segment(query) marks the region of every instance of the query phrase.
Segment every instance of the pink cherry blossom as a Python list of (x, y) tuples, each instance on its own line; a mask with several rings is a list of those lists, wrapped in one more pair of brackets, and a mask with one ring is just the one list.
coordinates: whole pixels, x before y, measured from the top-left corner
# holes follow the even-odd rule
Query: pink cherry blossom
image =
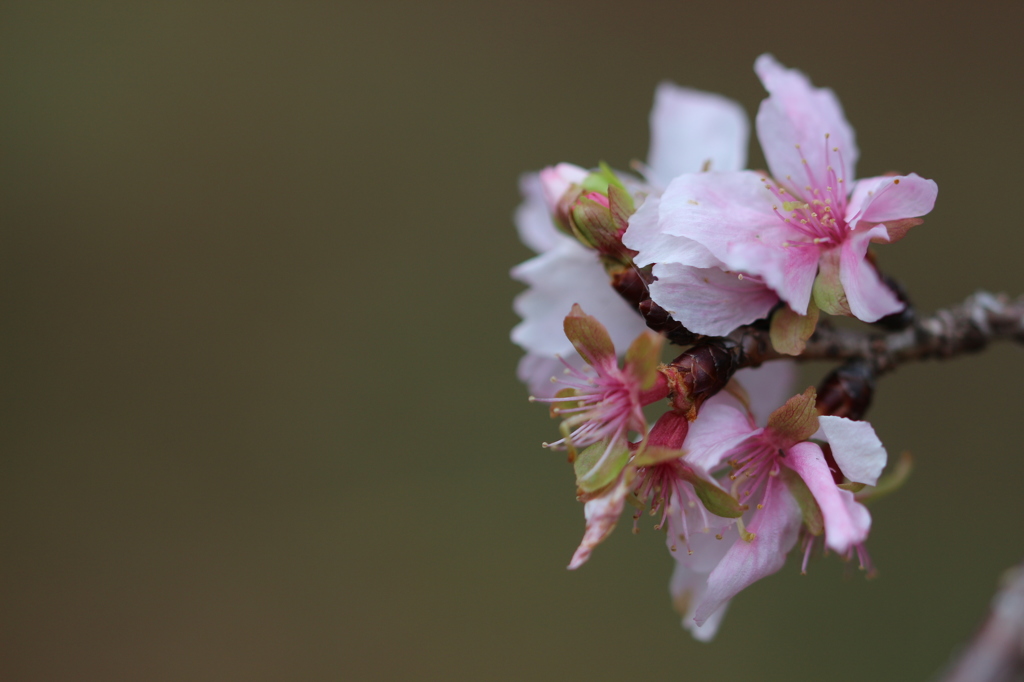
[[(806, 489), (820, 513), (826, 546), (843, 555), (859, 548), (868, 535), (871, 519), (865, 507), (854, 499), (853, 493), (839, 488), (821, 446), (808, 440), (820, 427), (836, 463), (848, 479), (860, 483), (876, 480), (886, 461), (885, 451), (870, 425), (837, 417), (818, 417), (814, 407), (813, 388), (793, 398), (772, 414), (766, 427), (758, 427), (749, 411), (734, 396), (723, 393), (709, 399), (691, 428), (683, 447), (689, 452), (685, 460), (711, 470), (726, 462), (730, 468), (731, 492), (750, 509), (737, 524), (738, 536), (707, 576), (707, 583), (693, 612), (694, 621), (699, 628), (742, 589), (781, 568), (787, 554), (796, 543), (804, 519), (799, 496)], [(830, 424), (826, 434), (824, 423)]]
[(577, 303), (563, 321), (564, 333), (589, 368), (579, 370), (566, 362), (567, 375), (556, 379), (554, 383), (561, 388), (554, 398), (534, 398), (532, 400), (554, 404), (553, 414), (565, 417), (563, 428), (564, 438), (546, 445), (553, 448), (582, 448), (606, 440), (608, 452), (627, 439), (631, 431), (646, 437), (647, 429), (642, 407), (667, 397), (669, 391), (666, 378), (656, 368), (663, 337), (646, 330), (636, 339), (627, 352), (625, 365), (620, 369), (613, 342), (606, 328), (594, 317), (586, 314)]
[(579, 370), (584, 364), (562, 332), (562, 320), (576, 302), (605, 322), (616, 346), (623, 348), (647, 327), (642, 319), (608, 284), (608, 278), (596, 254), (559, 230), (551, 217), (557, 198), (549, 202), (550, 186), (558, 180), (579, 181), (588, 174), (581, 168), (577, 174), (569, 164), (559, 164), (556, 176), (549, 173), (547, 186), (536, 173), (524, 175), (519, 184), (524, 200), (516, 212), (516, 223), (521, 240), (540, 254), (512, 269), (512, 277), (528, 285), (528, 289), (515, 298), (513, 307), (523, 320), (512, 330), (512, 340), (528, 352), (519, 362), (518, 375), (535, 397), (551, 397), (555, 389), (549, 379), (564, 369), (564, 362)]
[[(682, 625), (698, 640), (707, 642), (713, 639), (727, 608), (727, 603), (713, 613), (699, 627), (694, 620), (697, 608), (704, 600), (710, 574), (740, 537), (735, 519), (716, 517), (705, 512), (703, 506), (691, 504), (691, 499), (679, 497), (685, 503), (672, 505), (671, 512), (683, 517), (668, 524), (666, 543), (675, 561), (675, 567), (670, 583), (673, 606), (682, 617)], [(681, 449), (685, 446), (704, 453), (703, 462), (719, 463), (728, 451), (749, 435), (752, 425), (751, 416), (766, 421), (772, 410), (790, 394), (795, 377), (795, 364), (788, 361), (776, 361), (755, 369), (740, 370), (736, 375), (731, 394), (713, 400), (717, 407), (703, 410), (698, 418), (699, 429), (690, 430), (676, 447)], [(694, 528), (699, 532), (687, 532), (685, 547), (681, 546), (673, 527)], [(685, 461), (699, 468), (700, 457), (688, 456)], [(655, 441), (657, 424), (650, 435)]]
[[(521, 240), (539, 255), (512, 269), (512, 277), (530, 286), (515, 299), (514, 308), (523, 319), (513, 330), (511, 339), (528, 353), (519, 363), (518, 375), (536, 397), (551, 397), (549, 378), (563, 368), (558, 356), (570, 358), (572, 349), (561, 332), (561, 320), (577, 302), (604, 322), (617, 346), (623, 348), (646, 327), (638, 314), (608, 285), (608, 278), (597, 254), (557, 228), (552, 216), (558, 209), (559, 200), (570, 187), (581, 184), (589, 172), (572, 164), (560, 164), (522, 177), (519, 186), (524, 200), (514, 215)], [(699, 171), (703, 166), (738, 171), (745, 163), (749, 124), (741, 107), (724, 97), (663, 83), (656, 90), (654, 106), (650, 116), (651, 142), (644, 182), (636, 181), (629, 183), (636, 193), (656, 196), (677, 173)], [(582, 364), (575, 358), (567, 361), (578, 369)]]
[[(785, 69), (770, 55), (761, 55), (754, 66), (769, 94), (760, 107), (755, 125), (772, 177), (749, 171), (695, 173), (674, 178), (650, 214), (633, 218), (641, 224), (634, 235), (632, 223), (623, 243), (640, 252), (636, 263), (657, 262), (654, 273), (663, 284), (651, 293), (655, 302), (683, 317), (685, 304), (668, 286), (681, 273), (677, 266), (708, 267), (712, 257), (723, 270), (752, 275), (786, 302), (796, 313), (806, 314), (812, 295), (820, 308), (832, 314), (847, 313), (869, 322), (903, 309), (903, 305), (882, 282), (866, 255), (869, 242), (895, 241), (932, 209), (937, 193), (936, 183), (913, 174), (853, 181), (858, 152), (852, 130), (831, 90), (814, 88), (802, 72)], [(697, 310), (690, 315), (707, 317), (706, 311)], [(747, 317), (757, 312), (750, 303)]]

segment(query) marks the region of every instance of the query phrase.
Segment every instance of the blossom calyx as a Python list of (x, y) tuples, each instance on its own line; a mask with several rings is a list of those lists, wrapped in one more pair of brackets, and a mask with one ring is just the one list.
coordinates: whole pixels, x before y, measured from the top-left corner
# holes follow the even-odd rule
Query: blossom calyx
[(786, 448), (809, 439), (819, 428), (816, 404), (816, 393), (814, 387), (808, 387), (804, 393), (788, 399), (784, 405), (773, 412), (767, 421), (767, 429), (771, 431), (778, 441), (778, 448)]

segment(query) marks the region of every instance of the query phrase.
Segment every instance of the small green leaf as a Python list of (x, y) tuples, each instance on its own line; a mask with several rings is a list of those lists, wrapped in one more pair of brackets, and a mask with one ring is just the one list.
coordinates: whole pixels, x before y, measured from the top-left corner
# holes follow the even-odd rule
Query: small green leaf
[(583, 188), (589, 191), (595, 191), (603, 195), (608, 195), (608, 186), (615, 186), (621, 189), (627, 189), (623, 183), (615, 174), (611, 167), (602, 161), (598, 165), (598, 169), (586, 177), (583, 182)]
[(649, 331), (645, 331), (633, 341), (625, 355), (625, 367), (640, 383), (643, 390), (650, 389), (654, 384), (658, 375), (658, 366), (660, 362), (661, 351), (664, 340), (662, 335)]
[(844, 482), (837, 485), (838, 488), (855, 493), (859, 492), (865, 488), (867, 484), (855, 482), (847, 480), (844, 480)]
[(806, 346), (806, 342), (814, 332), (819, 318), (819, 310), (813, 299), (809, 303), (806, 315), (801, 315), (795, 312), (786, 305), (779, 307), (772, 316), (770, 324), (770, 336), (771, 342), (776, 351), (787, 355), (798, 356), (803, 353)]
[(821, 511), (809, 488), (800, 476), (795, 472), (787, 467), (781, 467), (780, 475), (799, 505), (804, 523), (810, 533), (815, 536), (821, 535), (824, 530), (824, 523)]
[(609, 445), (607, 440), (592, 444), (581, 452), (574, 462), (574, 468), (577, 478), (577, 486), (585, 492), (592, 492), (602, 489), (614, 481), (626, 466), (629, 458), (629, 448), (626, 440), (621, 438)]
[(692, 484), (698, 497), (706, 509), (717, 516), (728, 518), (738, 518), (746, 511), (747, 507), (741, 504), (727, 492), (714, 483), (702, 477), (691, 466), (681, 465), (680, 477)]
[(804, 393), (791, 398), (781, 407), (776, 410), (770, 415), (767, 425), (774, 433), (784, 438), (791, 445), (804, 441), (811, 437), (819, 428), (818, 415), (816, 407), (816, 393), (814, 387), (808, 387)]
[(585, 190), (608, 194), (609, 186), (615, 186), (625, 191), (625, 188), (612, 169), (604, 161), (600, 161), (598, 170), (588, 175), (584, 180), (582, 185)]
[(628, 225), (628, 219), (635, 211), (635, 206), (632, 197), (627, 190), (614, 185), (609, 185), (608, 189), (609, 207), (610, 213), (614, 224), (619, 234), (626, 229)]
[(574, 304), (569, 314), (565, 317), (563, 326), (564, 332), (582, 358), (591, 365), (599, 364), (610, 360), (614, 363), (616, 354), (613, 342), (605, 327), (594, 317), (586, 314), (578, 304)]
[(831, 249), (823, 254), (819, 264), (819, 271), (812, 288), (813, 299), (822, 312), (832, 315), (852, 316), (848, 303), (845, 290), (840, 279), (839, 249)]
[(910, 453), (905, 451), (901, 455), (893, 469), (882, 476), (875, 487), (868, 487), (856, 495), (857, 501), (868, 503), (872, 502), (899, 489), (907, 480), (913, 468), (913, 459)]

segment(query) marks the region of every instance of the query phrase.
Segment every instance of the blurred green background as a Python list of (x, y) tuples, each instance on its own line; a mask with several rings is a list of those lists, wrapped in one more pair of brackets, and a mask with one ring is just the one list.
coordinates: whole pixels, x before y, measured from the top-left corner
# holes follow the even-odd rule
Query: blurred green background
[(936, 211), (900, 245), (880, 250), (882, 266), (902, 279), (924, 312), (960, 300), (977, 288), (1023, 292), (1020, 166), (1024, 151), (1024, 5), (1018, 2), (964, 3), (532, 2), (358, 3), (4, 3), (0, 8), (0, 279), (3, 409), (0, 463), (0, 678), (7, 680), (537, 680), (596, 679), (923, 680), (937, 673), (982, 618), (1000, 572), (1022, 557), (1024, 353), (1008, 345), (950, 363), (909, 366), (884, 380), (870, 418), (891, 452), (913, 451), (918, 467), (904, 492), (875, 506), (871, 549), (881, 577), (867, 582), (832, 556), (801, 577), (796, 562), (740, 595), (713, 645), (698, 644), (682, 630), (666, 596), (671, 563), (658, 532), (619, 530), (578, 573), (564, 570), (584, 528), (569, 466), (539, 446), (556, 428), (514, 379), (510, 267), (530, 255), (511, 226), (519, 173), (559, 161), (623, 166), (647, 153), (647, 113), (656, 83), (663, 78), (736, 97), (752, 114), (763, 95), (751, 67), (764, 50), (837, 91), (859, 136), (862, 176), (897, 170), (935, 178), (941, 189)]

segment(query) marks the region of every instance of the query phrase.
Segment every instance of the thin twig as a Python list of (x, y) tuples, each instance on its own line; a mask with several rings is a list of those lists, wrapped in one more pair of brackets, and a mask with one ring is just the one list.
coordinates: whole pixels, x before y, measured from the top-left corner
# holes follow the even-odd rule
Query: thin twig
[[(1006, 294), (993, 294), (981, 291), (969, 297), (961, 304), (938, 311), (929, 317), (918, 320), (905, 330), (887, 333), (868, 333), (847, 329), (838, 329), (823, 322), (808, 341), (804, 352), (795, 360), (844, 360), (857, 358), (869, 361), (878, 375), (894, 370), (898, 365), (912, 361), (946, 358), (979, 351), (995, 340), (1009, 340), (1024, 344), (1024, 296), (1011, 300)], [(779, 353), (772, 348), (767, 331), (747, 328), (734, 335), (740, 346), (740, 366), (756, 366), (765, 361), (790, 357)]]
[(976, 635), (940, 678), (940, 682), (1007, 682), (1020, 679), (1024, 669), (1024, 563), (1006, 571), (1002, 577), (1000, 589), (993, 599), (988, 617)]

